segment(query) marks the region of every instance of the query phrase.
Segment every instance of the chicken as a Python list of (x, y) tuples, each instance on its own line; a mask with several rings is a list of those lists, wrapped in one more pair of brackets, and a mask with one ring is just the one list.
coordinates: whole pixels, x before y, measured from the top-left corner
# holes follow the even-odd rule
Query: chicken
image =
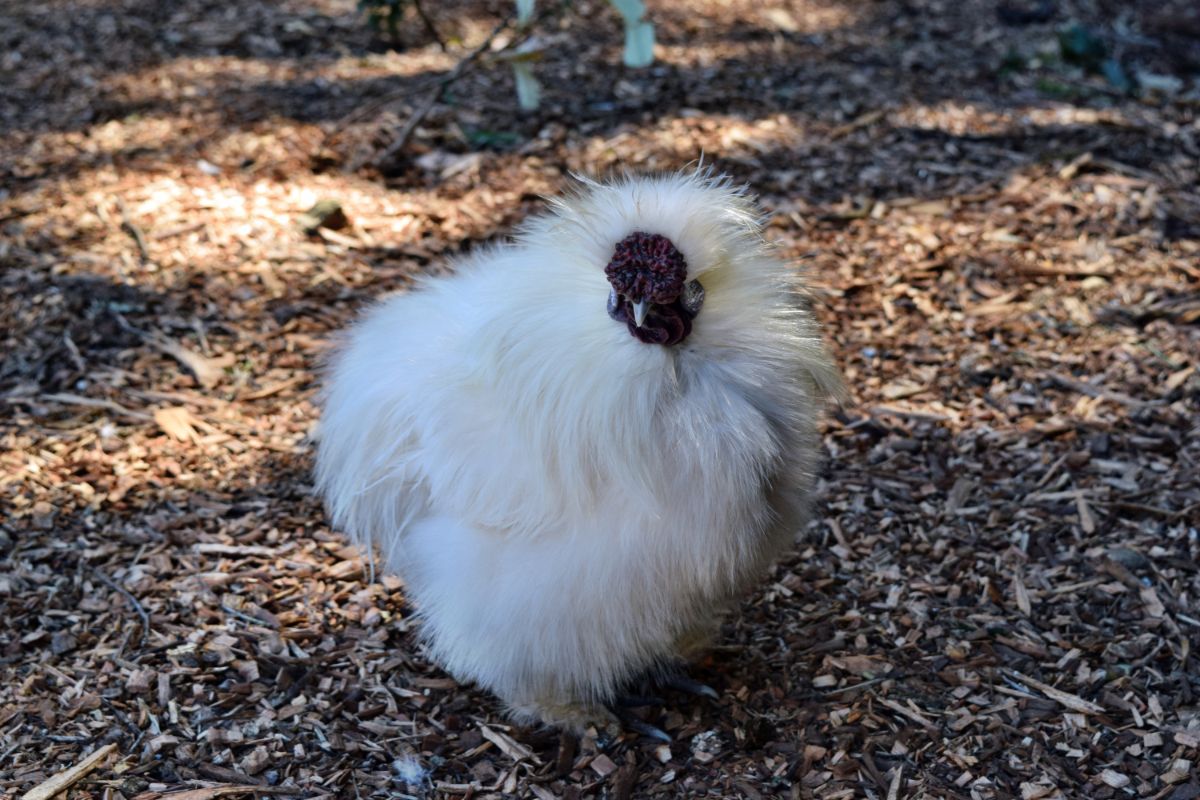
[(349, 333), (330, 365), (318, 438), (317, 483), (335, 523), (365, 547), (378, 547), (385, 568), (402, 576), (432, 657), (460, 681), (473, 681), (500, 697), (518, 723), (541, 722), (578, 731), (595, 724), (611, 729), (613, 700), (638, 677), (685, 662), (712, 639), (721, 612), (787, 548), (806, 519), (820, 448), (817, 425), (823, 403), (840, 385), (795, 270), (764, 245), (757, 208), (740, 188), (703, 170), (660, 177), (632, 177), (605, 184), (586, 181), (508, 243), (464, 258), (450, 277), (429, 278), (420, 289), (377, 304)]

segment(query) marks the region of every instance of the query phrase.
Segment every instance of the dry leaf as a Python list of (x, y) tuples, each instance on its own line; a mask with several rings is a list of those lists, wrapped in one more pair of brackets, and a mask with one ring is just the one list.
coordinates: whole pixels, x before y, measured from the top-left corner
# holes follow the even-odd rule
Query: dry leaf
[(159, 408), (154, 411), (154, 420), (165, 433), (177, 440), (194, 442), (198, 440), (199, 436), (195, 426), (198, 421), (185, 406), (175, 406), (177, 407)]
[(207, 389), (216, 385), (224, 376), (224, 369), (232, 365), (236, 359), (232, 353), (215, 358), (210, 358), (195, 352), (172, 340), (160, 335), (150, 337), (151, 343), (158, 349), (174, 358), (191, 372), (201, 386)]

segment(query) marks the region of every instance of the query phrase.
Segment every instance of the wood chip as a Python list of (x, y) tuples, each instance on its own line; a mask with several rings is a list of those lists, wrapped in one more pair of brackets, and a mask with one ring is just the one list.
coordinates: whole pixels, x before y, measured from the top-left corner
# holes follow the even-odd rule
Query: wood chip
[(213, 800), (220, 797), (239, 795), (253, 795), (289, 794), (295, 791), (286, 788), (265, 786), (254, 784), (245, 785), (228, 785), (207, 787), (176, 792), (148, 792), (134, 796), (133, 800)]
[(479, 728), (480, 732), (483, 737), (497, 746), (506, 755), (515, 761), (529, 760), (536, 764), (541, 764), (540, 760), (536, 757), (530, 749), (520, 744), (506, 734), (484, 725)]
[[(492, 49), (519, 46), (526, 32), (503, 18), (511, 3), (407, 3), (397, 42), (347, 3), (176, 2), (3, 3), (0, 66), (0, 661), (0, 791), (17, 799), (110, 740), (119, 748), (66, 794), (118, 797), (232, 793), (372, 800), (396, 796), (560, 798), (783, 797), (1191, 798), (1198, 793), (1195, 660), (1200, 648), (1200, 546), (1190, 532), (1200, 515), (1200, 191), (1196, 190), (1193, 2), (1059, 4), (1055, 20), (1011, 21), (1054, 2), (1008, 0), (940, 10), (930, 3), (767, 2), (647, 3), (661, 62), (644, 70), (614, 69), (610, 30), (597, 40), (593, 4), (537, 3), (543, 113), (514, 113), (509, 68)], [(438, 669), (409, 586), (349, 548), (312, 488), (312, 452), (323, 363), (348, 326), (383, 298), (452, 272), (512, 233), (583, 176), (686, 170), (697, 152), (761, 199), (770, 249), (808, 276), (811, 306), (854, 399), (821, 421), (813, 524), (737, 602), (692, 676), (721, 690), (716, 704), (669, 692), (645, 719), (676, 738), (670, 747), (628, 733), (606, 751), (584, 736), (539, 769), (557, 736), (507, 723), (502, 702)], [(1088, 32), (1140, 71), (1134, 91), (1114, 91), (1104, 74), (1061, 63), (1056, 35), (1084, 10)], [(697, 348), (725, 295), (718, 281), (695, 326)], [(698, 734), (717, 747), (690, 750)]]
[(116, 744), (111, 743), (98, 748), (89, 755), (71, 767), (53, 776), (22, 795), (22, 800), (49, 800), (59, 794), (64, 792), (99, 766), (103, 760), (116, 750)]
[(1074, 694), (1062, 691), (1054, 687), (1010, 669), (1004, 669), (1003, 671), (1019, 681), (1040, 691), (1047, 697), (1074, 711), (1086, 714), (1101, 714), (1105, 712), (1104, 707), (1083, 699)]
[(1107, 785), (1116, 789), (1121, 789), (1129, 785), (1130, 781), (1129, 777), (1123, 774), (1110, 769), (1105, 769), (1100, 774), (1100, 780)]
[(591, 760), (589, 767), (601, 777), (606, 777), (614, 772), (618, 767), (607, 755), (599, 754)]
[(876, 701), (886, 707), (929, 729), (936, 730), (936, 724), (918, 711), (904, 706), (892, 700), (885, 698), (881, 698)]

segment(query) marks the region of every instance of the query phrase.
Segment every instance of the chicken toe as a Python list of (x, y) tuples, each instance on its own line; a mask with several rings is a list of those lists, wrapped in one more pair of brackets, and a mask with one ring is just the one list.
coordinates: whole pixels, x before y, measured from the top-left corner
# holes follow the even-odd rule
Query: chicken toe
[(681, 672), (671, 672), (662, 677), (660, 682), (663, 687), (671, 689), (695, 696), (700, 696), (715, 700), (721, 699), (719, 693), (711, 687), (696, 680)]

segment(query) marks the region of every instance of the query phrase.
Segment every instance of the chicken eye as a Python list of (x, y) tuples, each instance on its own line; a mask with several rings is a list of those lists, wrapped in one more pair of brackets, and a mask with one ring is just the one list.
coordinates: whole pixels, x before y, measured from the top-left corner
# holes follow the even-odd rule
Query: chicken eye
[(680, 302), (685, 311), (693, 318), (697, 316), (705, 299), (705, 290), (698, 280), (692, 280), (686, 284), (680, 297)]

